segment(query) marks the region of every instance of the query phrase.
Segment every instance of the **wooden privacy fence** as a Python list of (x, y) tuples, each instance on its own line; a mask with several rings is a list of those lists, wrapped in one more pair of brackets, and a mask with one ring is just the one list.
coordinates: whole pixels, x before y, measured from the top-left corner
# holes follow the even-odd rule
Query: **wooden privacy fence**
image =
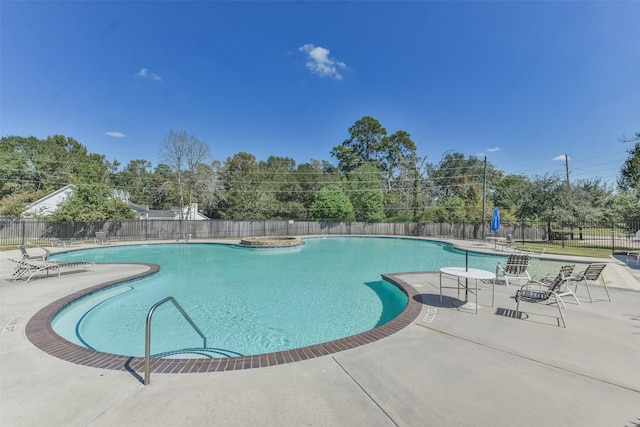
[(459, 224), (437, 223), (381, 223), (292, 220), (239, 221), (225, 220), (190, 221), (186, 220), (141, 220), (74, 222), (54, 222), (36, 219), (0, 218), (0, 246), (15, 246), (28, 242), (45, 245), (53, 241), (93, 241), (97, 231), (105, 232), (107, 237), (125, 241), (169, 240), (184, 239), (238, 238), (252, 236), (267, 236), (354, 235), (414, 236), (482, 240), (488, 235), (503, 237), (510, 235), (517, 241), (524, 243), (529, 242), (545, 243), (570, 247), (619, 250), (640, 248), (640, 241), (635, 232), (640, 229), (640, 223), (613, 223), (579, 227), (565, 224), (502, 224), (498, 233), (491, 233), (488, 225), (463, 223)]

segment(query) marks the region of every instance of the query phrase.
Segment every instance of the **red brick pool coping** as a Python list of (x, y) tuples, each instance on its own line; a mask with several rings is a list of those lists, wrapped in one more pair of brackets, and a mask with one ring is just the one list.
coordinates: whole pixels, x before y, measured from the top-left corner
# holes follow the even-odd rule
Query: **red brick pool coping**
[[(359, 334), (320, 344), (278, 352), (256, 355), (225, 358), (180, 359), (176, 358), (153, 358), (150, 362), (150, 370), (154, 373), (187, 373), (224, 371), (257, 368), (277, 365), (311, 359), (351, 349), (380, 340), (401, 330), (413, 322), (421, 311), (423, 305), (419, 301), (418, 292), (407, 283), (398, 277), (402, 273), (381, 275), (382, 277), (402, 290), (408, 297), (407, 306), (396, 318), (381, 326)], [(71, 343), (58, 335), (53, 329), (51, 324), (54, 317), (60, 310), (77, 299), (102, 289), (143, 278), (158, 272), (160, 267), (154, 264), (142, 264), (150, 267), (147, 271), (136, 275), (100, 284), (71, 294), (56, 301), (45, 307), (33, 316), (26, 325), (25, 332), (28, 339), (39, 349), (52, 356), (76, 364), (103, 369), (135, 371), (141, 374), (144, 370), (144, 358), (117, 355), (94, 350)]]

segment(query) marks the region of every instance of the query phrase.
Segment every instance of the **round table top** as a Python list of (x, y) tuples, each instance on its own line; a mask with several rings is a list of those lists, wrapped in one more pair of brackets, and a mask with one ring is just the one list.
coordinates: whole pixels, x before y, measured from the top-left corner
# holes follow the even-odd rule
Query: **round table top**
[(479, 269), (460, 267), (444, 267), (440, 268), (440, 272), (446, 274), (462, 277), (477, 279), (495, 279), (495, 273), (488, 271)]

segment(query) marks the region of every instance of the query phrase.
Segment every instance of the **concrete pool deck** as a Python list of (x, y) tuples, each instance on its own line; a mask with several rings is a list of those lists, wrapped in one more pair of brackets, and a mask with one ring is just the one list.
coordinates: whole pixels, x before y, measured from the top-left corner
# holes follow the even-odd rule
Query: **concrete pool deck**
[[(0, 426), (114, 426), (166, 425), (177, 426), (208, 425), (241, 426), (454, 426), (458, 425), (525, 426), (640, 426), (640, 270), (613, 258), (602, 260), (610, 263), (604, 273), (614, 301), (589, 303), (584, 289), (579, 289), (580, 305), (568, 303), (565, 311), (567, 329), (556, 327), (557, 309), (536, 304), (522, 304), (529, 318), (517, 319), (513, 316), (515, 287), (496, 286), (496, 306), (490, 308), (490, 286), (483, 285), (478, 299), (482, 306), (477, 315), (457, 308), (451, 303), (458, 301), (456, 291), (447, 289), (441, 305), (437, 273), (410, 273), (397, 275), (418, 291), (422, 310), (414, 322), (399, 332), (378, 341), (349, 350), (299, 362), (247, 370), (190, 374), (152, 374), (151, 384), (145, 387), (131, 372), (93, 368), (66, 362), (40, 351), (25, 336), (25, 325), (34, 314), (55, 300), (87, 287), (143, 271), (146, 267), (96, 265), (96, 271), (78, 271), (27, 283), (6, 281), (15, 266), (7, 259), (20, 257), (18, 250), (0, 252)], [(475, 247), (471, 242), (451, 241), (463, 249), (492, 252), (492, 247)], [(578, 262), (596, 262), (600, 259), (570, 258)], [(54, 253), (70, 248), (53, 248)]]

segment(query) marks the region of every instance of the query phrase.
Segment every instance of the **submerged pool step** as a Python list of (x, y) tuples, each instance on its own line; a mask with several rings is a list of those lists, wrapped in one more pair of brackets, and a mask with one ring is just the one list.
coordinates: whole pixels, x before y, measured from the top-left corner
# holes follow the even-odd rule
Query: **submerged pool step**
[(133, 287), (126, 285), (121, 285), (110, 288), (89, 294), (73, 302), (67, 306), (56, 315), (52, 322), (53, 329), (61, 336), (75, 344), (91, 349), (95, 348), (83, 337), (82, 330), (82, 324), (93, 311), (100, 306), (120, 296), (133, 290)]
[(154, 358), (183, 359), (195, 358), (225, 358), (242, 356), (244, 355), (230, 350), (217, 348), (187, 348), (184, 349), (160, 353), (150, 356)]

